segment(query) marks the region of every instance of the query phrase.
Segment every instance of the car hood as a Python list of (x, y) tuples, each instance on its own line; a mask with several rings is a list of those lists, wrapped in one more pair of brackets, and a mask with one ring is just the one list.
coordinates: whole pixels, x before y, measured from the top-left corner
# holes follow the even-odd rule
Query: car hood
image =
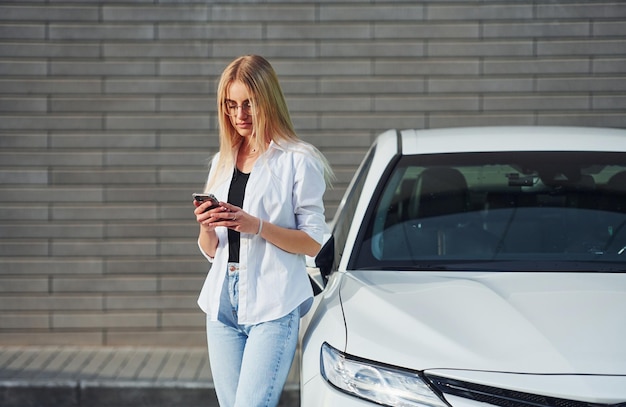
[(626, 375), (626, 274), (594, 273), (412, 272), (367, 270), (346, 273), (341, 286), (341, 297), (347, 328), (346, 352), (359, 357), (417, 370), (436, 369), (456, 369), (514, 373)]

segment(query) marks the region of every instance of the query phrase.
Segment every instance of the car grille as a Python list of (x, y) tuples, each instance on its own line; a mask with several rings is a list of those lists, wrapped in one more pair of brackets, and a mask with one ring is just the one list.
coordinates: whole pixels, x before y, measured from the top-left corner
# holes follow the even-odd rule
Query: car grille
[(590, 403), (581, 401), (550, 397), (488, 386), (452, 379), (429, 375), (427, 377), (432, 385), (442, 393), (456, 396), (480, 402), (502, 407), (609, 407), (626, 407), (626, 403), (612, 404), (608, 404)]

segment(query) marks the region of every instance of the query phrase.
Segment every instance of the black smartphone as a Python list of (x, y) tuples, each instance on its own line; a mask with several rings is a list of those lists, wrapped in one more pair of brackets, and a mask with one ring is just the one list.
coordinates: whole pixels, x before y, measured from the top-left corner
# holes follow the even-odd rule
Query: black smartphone
[(209, 210), (215, 208), (219, 206), (219, 200), (212, 194), (198, 193), (194, 193), (193, 196), (194, 200), (200, 203), (203, 203), (209, 201), (211, 202), (211, 206), (206, 210)]

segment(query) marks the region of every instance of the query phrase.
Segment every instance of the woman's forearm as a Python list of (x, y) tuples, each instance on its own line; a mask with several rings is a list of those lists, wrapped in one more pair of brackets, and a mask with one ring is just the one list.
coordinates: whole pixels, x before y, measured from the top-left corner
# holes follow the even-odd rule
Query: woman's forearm
[[(221, 207), (225, 208), (227, 211), (212, 211), (212, 222), (213, 228), (223, 226), (237, 231), (241, 233), (245, 233), (258, 235), (260, 230), (260, 236), (270, 243), (287, 252), (297, 254), (304, 254), (312, 257), (316, 255), (322, 246), (305, 232), (301, 230), (291, 229), (275, 225), (247, 213), (240, 208), (231, 204), (224, 202), (220, 202)], [(207, 248), (211, 249), (215, 252), (217, 245), (217, 236), (214, 241), (207, 238)]]
[(261, 237), (283, 250), (291, 253), (304, 254), (313, 257), (319, 252), (321, 245), (307, 234), (306, 232), (299, 230), (289, 229), (271, 224), (267, 222), (263, 222), (262, 229), (260, 235)]

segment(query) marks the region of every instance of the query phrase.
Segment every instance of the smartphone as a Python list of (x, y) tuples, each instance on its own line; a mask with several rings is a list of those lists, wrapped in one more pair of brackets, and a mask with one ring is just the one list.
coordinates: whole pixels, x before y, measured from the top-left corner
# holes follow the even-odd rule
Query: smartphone
[(211, 206), (206, 210), (209, 210), (215, 208), (219, 206), (219, 201), (213, 194), (195, 193), (193, 195), (194, 200), (200, 203), (203, 203), (209, 201), (211, 202)]

